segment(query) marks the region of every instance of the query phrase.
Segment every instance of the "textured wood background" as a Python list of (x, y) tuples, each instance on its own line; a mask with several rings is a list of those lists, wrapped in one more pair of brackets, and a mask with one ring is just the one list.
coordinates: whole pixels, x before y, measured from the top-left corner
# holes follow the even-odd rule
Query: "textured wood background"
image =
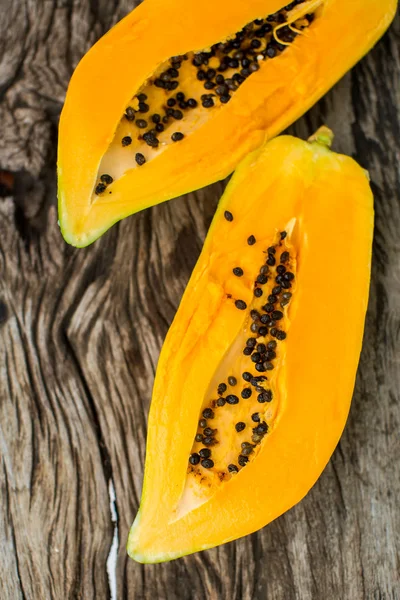
[[(0, 558), (0, 599), (5, 600), (125, 599), (328, 600), (399, 600), (400, 475), (399, 412), (400, 396), (400, 55), (400, 18), (373, 51), (316, 106), (290, 130), (304, 137), (325, 121), (336, 131), (335, 149), (354, 155), (370, 171), (376, 198), (376, 230), (371, 293), (364, 345), (352, 409), (346, 431), (327, 469), (306, 500), (259, 533), (225, 546), (167, 564), (141, 566), (127, 559), (125, 548), (128, 530), (137, 509), (142, 479), (147, 416), (155, 368), (160, 348), (202, 244), (218, 198), (225, 186), (221, 183), (128, 218), (88, 249), (77, 250), (65, 244), (58, 231), (56, 208), (56, 153), (57, 123), (69, 78), (79, 58), (99, 36), (132, 8), (132, 0), (0, 0)], [(348, 290), (338, 290), (338, 302), (345, 302)]]

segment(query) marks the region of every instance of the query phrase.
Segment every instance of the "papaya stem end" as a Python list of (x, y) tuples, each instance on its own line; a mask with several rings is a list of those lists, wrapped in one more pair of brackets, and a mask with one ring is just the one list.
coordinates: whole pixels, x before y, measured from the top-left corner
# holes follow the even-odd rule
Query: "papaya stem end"
[(316, 143), (325, 146), (329, 148), (332, 146), (334, 135), (331, 129), (326, 126), (321, 126), (313, 135), (308, 138), (308, 143)]

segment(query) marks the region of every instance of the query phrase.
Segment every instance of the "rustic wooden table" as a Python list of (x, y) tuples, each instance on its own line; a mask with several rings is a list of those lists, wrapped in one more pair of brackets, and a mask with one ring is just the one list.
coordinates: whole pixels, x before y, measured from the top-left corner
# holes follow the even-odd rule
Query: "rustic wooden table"
[[(400, 94), (400, 18), (372, 52), (317, 105), (290, 130), (304, 138), (325, 121), (336, 131), (335, 149), (355, 156), (370, 172), (376, 199), (376, 225), (371, 292), (364, 344), (352, 409), (346, 431), (328, 467), (306, 500), (262, 531), (231, 544), (167, 564), (141, 566), (127, 559), (125, 548), (128, 530), (137, 509), (142, 479), (147, 417), (153, 379), (160, 348), (198, 254), (224, 184), (218, 184), (138, 214), (122, 222), (91, 247), (79, 251), (65, 244), (58, 232), (56, 206), (56, 148), (58, 119), (71, 71), (88, 47), (131, 8), (134, 0), (2, 0), (0, 23), (0, 486), (0, 599), (5, 600), (125, 599), (328, 600), (399, 600), (400, 476), (399, 412), (400, 392)], [(337, 302), (345, 302), (350, 290), (338, 290)]]

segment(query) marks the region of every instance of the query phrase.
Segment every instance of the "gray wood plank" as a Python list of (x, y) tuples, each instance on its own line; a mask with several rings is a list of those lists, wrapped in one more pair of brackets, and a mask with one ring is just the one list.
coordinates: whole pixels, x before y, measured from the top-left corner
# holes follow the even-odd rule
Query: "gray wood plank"
[[(72, 69), (90, 45), (133, 6), (131, 1), (16, 1), (3, 2), (0, 27), (0, 347), (0, 597), (6, 600), (24, 599), (110, 598), (116, 585), (118, 599), (161, 600), (216, 598), (230, 600), (398, 600), (400, 596), (400, 514), (397, 506), (400, 489), (399, 399), (400, 251), (400, 18), (374, 50), (289, 131), (304, 138), (325, 121), (336, 133), (335, 149), (355, 156), (370, 172), (375, 194), (376, 224), (371, 292), (364, 346), (350, 418), (342, 440), (322, 477), (303, 502), (263, 530), (231, 544), (167, 564), (141, 566), (127, 559), (125, 547), (128, 530), (138, 505), (142, 479), (147, 416), (155, 368), (162, 342), (198, 255), (224, 182), (137, 214), (119, 224), (88, 249), (76, 250), (63, 243), (57, 225), (55, 167), (58, 117)], [(117, 539), (116, 567), (108, 556)], [(347, 290), (339, 290), (338, 301), (345, 301)]]

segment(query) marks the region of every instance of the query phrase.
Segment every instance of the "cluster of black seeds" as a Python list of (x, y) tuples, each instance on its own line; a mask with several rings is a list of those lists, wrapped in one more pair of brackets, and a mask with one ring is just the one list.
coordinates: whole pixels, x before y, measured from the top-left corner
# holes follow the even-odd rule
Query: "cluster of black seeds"
[[(297, 5), (301, 4), (306, 0), (296, 0), (286, 5), (282, 10), (268, 16), (264, 19), (257, 19), (247, 25), (232, 38), (224, 42), (214, 44), (209, 50), (200, 52), (170, 57), (168, 66), (148, 84), (165, 90), (165, 101), (161, 113), (152, 111), (147, 95), (143, 91), (137, 95), (135, 101), (136, 108), (128, 106), (123, 117), (138, 128), (138, 139), (144, 141), (150, 148), (159, 148), (159, 135), (168, 127), (172, 129), (175, 122), (183, 119), (188, 111), (195, 109), (201, 104), (202, 108), (211, 109), (217, 105), (228, 103), (235, 92), (248, 78), (258, 71), (263, 61), (277, 57), (294, 41), (297, 33), (287, 25), (283, 25), (287, 20), (287, 13)], [(180, 70), (184, 61), (189, 61), (194, 70), (193, 76), (203, 84), (204, 92), (199, 98), (187, 97), (180, 88)], [(178, 142), (185, 138), (181, 131), (172, 131), (170, 138), (172, 142)], [(135, 161), (138, 166), (145, 165), (146, 159), (142, 153), (135, 153)], [(132, 136), (124, 136), (120, 142), (125, 147), (132, 145)], [(306, 27), (312, 23), (314, 15), (308, 14), (303, 20)], [(100, 183), (96, 186), (95, 193), (100, 194), (105, 191)], [(273, 31), (278, 27), (277, 33), (278, 41), (274, 38)], [(209, 62), (213, 59), (216, 66), (211, 67)]]
[[(158, 148), (159, 144), (159, 134), (164, 132), (166, 125), (172, 121), (181, 121), (184, 117), (183, 110), (196, 108), (198, 104), (196, 100), (192, 98), (187, 99), (184, 93), (180, 91), (175, 94), (169, 96), (163, 108), (163, 114), (158, 113), (154, 113), (144, 119), (140, 113), (148, 113), (151, 107), (146, 103), (147, 95), (142, 93), (137, 96), (137, 100), (139, 101), (137, 110), (129, 106), (125, 112), (125, 117), (128, 121), (133, 122), (140, 130), (147, 129), (147, 131), (139, 134), (138, 139), (142, 139), (150, 148)], [(180, 68), (183, 60), (188, 60), (188, 57), (185, 55), (181, 57), (173, 57), (170, 59), (172, 67), (163, 72), (153, 83), (158, 87), (164, 87), (164, 89), (171, 90), (177, 87), (178, 81), (173, 80), (172, 77), (178, 77)], [(174, 142), (184, 139), (184, 133), (177, 131), (171, 134), (171, 140)], [(129, 136), (125, 136), (121, 142), (123, 146), (129, 145), (133, 141)], [(140, 162), (136, 159), (137, 164), (141, 166), (146, 160)]]
[(107, 186), (111, 184), (113, 182), (113, 178), (110, 175), (106, 174), (102, 174), (100, 178), (100, 183), (97, 184), (95, 191), (98, 195), (102, 193), (106, 190)]
[[(218, 102), (225, 104), (231, 99), (232, 95), (244, 82), (247, 78), (260, 69), (260, 63), (266, 59), (274, 58), (284, 51), (286, 47), (294, 41), (297, 33), (287, 25), (283, 26), (287, 19), (287, 12), (293, 9), (297, 4), (302, 4), (305, 0), (297, 0), (285, 6), (282, 10), (270, 15), (264, 19), (257, 19), (247, 25), (232, 38), (224, 42), (215, 44), (207, 51), (196, 53), (192, 59), (192, 64), (197, 70), (196, 76), (207, 92), (201, 96), (201, 103), (206, 108), (211, 108)], [(281, 43), (274, 38), (273, 32), (279, 25), (279, 39)], [(217, 58), (218, 66), (210, 67), (209, 64), (212, 58)], [(313, 19), (313, 15), (306, 15), (305, 19), (310, 24)]]
[[(195, 441), (207, 446), (207, 457), (201, 461), (201, 452), (192, 454), (188, 462), (193, 465), (200, 463), (206, 468), (211, 468), (215, 465), (211, 458), (210, 447), (217, 443), (215, 435), (218, 431), (208, 426), (208, 420), (215, 417), (214, 410), (228, 405), (236, 405), (241, 401), (256, 398), (259, 404), (270, 403), (273, 399), (273, 391), (267, 386), (268, 376), (261, 374), (274, 370), (277, 355), (278, 343), (286, 339), (286, 333), (280, 324), (284, 316), (284, 308), (289, 304), (292, 294), (289, 290), (292, 288), (295, 276), (290, 269), (291, 258), (288, 250), (283, 248), (283, 241), (287, 236), (287, 232), (282, 230), (278, 243), (267, 248), (265, 263), (261, 268), (254, 284), (254, 290), (261, 290), (260, 294), (254, 294), (261, 298), (265, 284), (272, 280), (272, 289), (260, 310), (250, 309), (249, 316), (251, 321), (250, 330), (254, 335), (248, 338), (242, 353), (249, 358), (249, 370), (242, 373), (244, 385), (239, 391), (230, 388), (238, 387), (238, 380), (233, 376), (229, 376), (226, 382), (219, 383), (216, 391), (219, 398), (211, 401), (211, 408), (204, 409), (198, 426), (204, 431), (196, 433)], [(247, 464), (254, 449), (261, 442), (268, 431), (268, 425), (262, 418), (259, 412), (249, 415), (253, 424), (251, 438), (251, 442), (245, 441), (241, 443), (241, 450), (236, 464), (228, 464), (228, 472), (234, 474)], [(236, 433), (244, 433), (247, 427), (245, 422), (240, 421), (235, 424)], [(245, 271), (239, 266), (233, 268), (233, 273), (238, 277), (242, 277)], [(235, 305), (242, 311), (248, 307), (243, 300), (236, 300)], [(224, 217), (228, 222), (232, 222), (234, 218), (231, 212), (225, 210)], [(253, 246), (256, 242), (256, 237), (252, 235), (248, 239), (248, 243)], [(260, 337), (265, 339), (260, 341)]]
[(189, 463), (194, 466), (200, 463), (205, 468), (210, 469), (215, 465), (211, 458), (212, 452), (210, 447), (217, 443), (215, 436), (218, 430), (210, 428), (207, 421), (213, 419), (215, 415), (213, 410), (210, 408), (203, 409), (202, 417), (199, 421), (199, 428), (202, 429), (202, 433), (197, 433), (195, 439), (196, 442), (202, 443), (205, 447), (200, 449), (198, 453), (192, 453), (189, 459)]

